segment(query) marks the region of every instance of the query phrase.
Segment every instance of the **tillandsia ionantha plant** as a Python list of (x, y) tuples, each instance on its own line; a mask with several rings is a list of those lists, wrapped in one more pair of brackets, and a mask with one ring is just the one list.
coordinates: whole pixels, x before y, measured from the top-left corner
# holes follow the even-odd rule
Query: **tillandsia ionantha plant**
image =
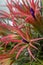
[[(34, 49), (38, 50), (37, 45), (36, 47), (37, 41), (43, 40), (43, 16), (42, 16), (40, 11), (42, 7), (39, 7), (39, 0), (34, 1), (36, 0), (21, 0), (21, 2), (18, 0), (19, 1), (15, 0), (11, 0), (10, 2), (7, 0), (5, 1), (7, 1), (7, 5), (6, 6), (8, 7), (9, 11), (9, 13), (3, 10), (0, 10), (0, 20), (1, 18), (0, 23), (0, 48), (3, 48), (1, 50), (0, 57), (0, 61), (2, 64), (3, 65), (8, 65), (8, 64), (5, 63), (6, 61), (6, 59), (9, 59), (7, 61), (9, 61), (10, 61), (9, 65), (11, 64), (13, 63), (11, 62), (13, 62), (11, 58), (14, 57), (16, 61), (18, 58), (19, 60), (19, 57), (21, 53), (24, 49), (26, 49), (33, 60), (38, 60), (35, 58), (35, 54), (34, 56), (35, 52), (33, 55), (33, 51), (32, 50)], [(31, 37), (31, 29), (36, 30), (37, 30), (38, 34), (39, 32), (41, 36), (42, 34), (42, 37), (38, 38), (39, 37), (35, 38), (37, 37), (34, 38), (32, 35)], [(12, 48), (8, 49), (7, 50), (7, 46), (11, 43), (13, 44), (11, 44)], [(8, 21), (11, 21), (12, 23), (12, 25), (6, 23), (6, 19), (8, 23)]]

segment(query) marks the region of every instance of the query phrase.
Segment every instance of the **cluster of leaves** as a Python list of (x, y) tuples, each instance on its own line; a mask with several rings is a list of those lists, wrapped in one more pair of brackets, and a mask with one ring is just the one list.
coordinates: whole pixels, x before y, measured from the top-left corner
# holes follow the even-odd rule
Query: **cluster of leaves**
[[(42, 7), (39, 7), (39, 0), (33, 1), (35, 0), (21, 0), (21, 3), (19, 0), (17, 1), (18, 0), (14, 1), (16, 0), (11, 0), (10, 2), (7, 0), (5, 1), (7, 1), (7, 5), (6, 6), (8, 7), (9, 11), (9, 13), (5, 11), (1, 10), (0, 11), (0, 63), (3, 65), (12, 65), (13, 62), (15, 62), (15, 65), (17, 64), (20, 65), (28, 64), (26, 65), (30, 64), (34, 64), (39, 61), (40, 64), (42, 62), (37, 58), (41, 58), (39, 57), (42, 52), (39, 51), (42, 51), (43, 45), (42, 47), (43, 43), (43, 16), (42, 16), (40, 11)], [(13, 24), (9, 24), (9, 22), (11, 23)]]

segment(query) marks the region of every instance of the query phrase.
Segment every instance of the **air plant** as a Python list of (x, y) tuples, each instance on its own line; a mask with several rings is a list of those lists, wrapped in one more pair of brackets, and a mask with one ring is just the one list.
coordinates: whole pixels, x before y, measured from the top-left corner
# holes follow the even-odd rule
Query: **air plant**
[[(30, 30), (29, 25), (27, 26), (28, 23), (32, 25), (33, 25), (33, 27), (37, 29), (37, 32), (38, 30), (40, 34), (43, 35), (43, 19), (42, 21), (43, 18), (41, 14), (40, 9), (41, 9), (38, 4), (39, 2), (39, 0), (35, 0), (37, 1), (35, 3), (34, 0), (30, 1), (32, 0), (27, 0), (23, 1), (25, 0), (22, 0), (22, 3), (18, 1), (12, 0), (11, 1), (9, 4), (8, 0), (5, 1), (7, 1), (7, 5), (6, 5), (8, 8), (10, 13), (6, 12), (7, 11), (0, 10), (0, 17), (3, 21), (1, 22), (0, 20), (0, 32), (1, 38), (0, 39), (0, 43), (2, 43), (0, 46), (1, 47), (3, 47), (5, 44), (5, 50), (7, 46), (7, 44), (8, 46), (11, 41), (13, 45), (14, 44), (15, 44), (11, 50), (7, 52), (5, 51), (5, 53), (1, 54), (0, 55), (0, 60), (2, 60), (8, 58), (12, 58), (12, 56), (16, 51), (17, 53), (15, 59), (17, 60), (22, 51), (26, 48), (30, 56), (35, 60), (36, 60), (36, 59), (32, 53), (31, 50), (31, 48), (33, 48), (37, 50), (39, 49), (34, 45), (36, 41), (36, 45), (37, 43), (37, 41), (42, 40), (43, 40), (43, 38), (35, 38), (35, 39), (29, 35), (31, 35), (30, 31), (31, 29)], [(11, 21), (12, 23), (12, 27), (10, 24), (6, 24), (6, 22), (4, 22), (5, 19), (7, 19)], [(20, 19), (21, 20), (20, 25), (18, 21), (18, 20)], [(4, 33), (6, 32), (6, 34), (4, 37)], [(25, 4), (25, 1), (27, 2)]]

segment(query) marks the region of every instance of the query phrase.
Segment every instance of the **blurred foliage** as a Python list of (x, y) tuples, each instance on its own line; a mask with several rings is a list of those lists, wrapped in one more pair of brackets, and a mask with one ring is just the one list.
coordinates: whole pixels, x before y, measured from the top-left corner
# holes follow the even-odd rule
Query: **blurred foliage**
[[(33, 59), (32, 60), (28, 53), (26, 49), (24, 49), (24, 51), (20, 54), (19, 58), (17, 60), (15, 59), (16, 53), (11, 55), (11, 58), (6, 60), (5, 60), (5, 63), (6, 65), (10, 65), (10, 62), (14, 63), (12, 65), (43, 65), (43, 40), (37, 42), (37, 45), (34, 46), (38, 47), (39, 50), (37, 51), (33, 49), (33, 52), (36, 58), (36, 61), (33, 60)], [(26, 23), (25, 26), (27, 26), (28, 27), (29, 26), (31, 28), (32, 27), (32, 29), (29, 30), (30, 35), (32, 38), (40, 38), (41, 37), (43, 37), (31, 24), (28, 23), (28, 24)], [(11, 42), (6, 46), (6, 49), (5, 49), (5, 46), (0, 47), (0, 54), (2, 54), (4, 52), (8, 51), (9, 52), (9, 50), (11, 50), (16, 45), (16, 43), (14, 44), (13, 42)], [(2, 34), (2, 36), (6, 36), (7, 34), (12, 34), (12, 32), (9, 32), (9, 30), (6, 30), (6, 28), (5, 29), (2, 28), (2, 31), (0, 31), (0, 34)], [(21, 19), (17, 19), (16, 22), (18, 23), (19, 26), (21, 22)], [(4, 20), (5, 24), (6, 22), (5, 19), (0, 19), (0, 21), (3, 21)], [(7, 23), (9, 25), (9, 20), (11, 20), (9, 19), (9, 20), (7, 19), (8, 22)], [(18, 36), (18, 39), (21, 39), (21, 37)], [(24, 33), (25, 29), (22, 29)], [(2, 44), (1, 42), (0, 44)], [(7, 31), (5, 32), (5, 31)], [(43, 0), (42, 0), (43, 1)], [(19, 23), (18, 22), (19, 22)], [(42, 31), (43, 32), (43, 31)], [(16, 34), (16, 33), (15, 33)], [(7, 63), (7, 64), (6, 63)], [(4, 64), (3, 64), (4, 65)]]

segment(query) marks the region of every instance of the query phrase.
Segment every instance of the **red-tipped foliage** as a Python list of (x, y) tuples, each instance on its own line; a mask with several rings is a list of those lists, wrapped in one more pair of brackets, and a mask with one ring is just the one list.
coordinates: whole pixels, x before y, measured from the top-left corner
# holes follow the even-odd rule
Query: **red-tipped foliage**
[[(43, 33), (42, 29), (43, 29), (43, 23), (39, 21), (42, 21), (41, 13), (40, 13), (40, 8), (39, 8), (38, 2), (40, 0), (36, 1), (36, 3), (34, 2), (34, 0), (25, 0), (25, 1), (24, 0), (22, 0), (22, 3), (20, 2), (20, 3), (19, 2), (15, 2), (15, 0), (11, 0), (11, 2), (9, 3), (8, 0), (6, 0), (7, 1), (7, 6), (10, 12), (10, 13), (7, 13), (8, 12), (2, 11), (0, 10), (0, 13), (1, 15), (0, 15), (0, 18), (3, 18), (3, 19), (8, 19), (8, 20), (11, 20), (12, 23), (14, 24), (11, 26), (11, 25), (2, 22), (0, 22), (0, 28), (3, 33), (3, 30), (5, 30), (6, 33), (6, 30), (10, 32), (10, 34), (8, 33), (7, 35), (3, 36), (0, 38), (0, 42), (2, 42), (2, 45), (0, 45), (1, 46), (5, 45), (6, 47), (10, 42), (13, 42), (14, 44), (16, 43), (16, 45), (14, 45), (14, 47), (10, 50), (10, 52), (6, 52), (6, 54), (5, 55), (0, 55), (0, 60), (1, 58), (3, 59), (3, 58), (12, 57), (7, 55), (8, 55), (11, 55), (15, 53), (15, 49), (18, 49), (17, 55), (16, 55), (16, 60), (19, 56), (21, 53), (26, 48), (28, 50), (30, 56), (35, 60), (36, 60), (31, 51), (31, 48), (34, 48), (34, 49), (38, 50), (38, 48), (36, 46), (34, 46), (34, 42), (38, 41), (39, 40), (43, 39), (43, 38), (36, 38), (36, 39), (33, 39), (30, 37), (30, 33), (27, 32), (31, 32), (28, 30), (29, 29), (29, 26), (26, 26), (27, 22), (33, 25), (32, 25), (37, 28), (37, 26), (39, 31), (42, 33)], [(22, 24), (19, 24), (19, 22), (18, 22), (19, 20), (18, 19), (21, 19)], [(21, 47), (19, 51), (19, 47)], [(25, 2), (26, 1), (26, 3)], [(28, 2), (28, 1), (30, 1)], [(15, 11), (15, 10), (17, 10)], [(19, 38), (19, 37), (21, 37)], [(8, 53), (8, 55), (7, 54)], [(41, 18), (41, 19), (40, 19)], [(18, 20), (18, 21), (17, 20)], [(39, 25), (40, 25), (40, 26)], [(39, 27), (38, 26), (39, 26)]]

